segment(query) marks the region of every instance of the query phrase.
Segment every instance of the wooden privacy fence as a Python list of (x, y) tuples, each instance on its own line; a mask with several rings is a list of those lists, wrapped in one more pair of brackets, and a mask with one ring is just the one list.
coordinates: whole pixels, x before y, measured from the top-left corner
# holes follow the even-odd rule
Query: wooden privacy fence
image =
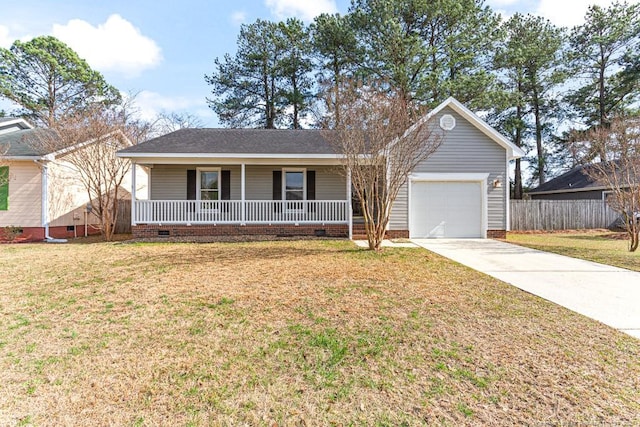
[(131, 233), (131, 200), (125, 200), (119, 200), (118, 213), (115, 224), (115, 234), (122, 234)]
[(615, 225), (621, 215), (609, 207), (604, 201), (598, 200), (511, 200), (510, 205), (510, 214), (511, 230), (557, 230), (607, 228)]

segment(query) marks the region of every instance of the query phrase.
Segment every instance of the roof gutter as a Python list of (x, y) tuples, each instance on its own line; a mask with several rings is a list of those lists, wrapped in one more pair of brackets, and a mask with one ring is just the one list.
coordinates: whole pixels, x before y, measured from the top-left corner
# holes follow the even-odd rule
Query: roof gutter
[(603, 186), (598, 186), (596, 187), (589, 187), (573, 188), (553, 190), (535, 191), (530, 191), (526, 194), (535, 195), (559, 194), (594, 191), (609, 190), (611, 187)]

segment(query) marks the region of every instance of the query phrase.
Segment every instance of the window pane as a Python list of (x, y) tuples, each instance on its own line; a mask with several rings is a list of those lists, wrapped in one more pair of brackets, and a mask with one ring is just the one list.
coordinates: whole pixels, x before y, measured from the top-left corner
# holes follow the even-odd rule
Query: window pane
[(214, 191), (202, 190), (200, 199), (203, 200), (218, 200), (218, 191)]
[(201, 171), (201, 189), (205, 189), (218, 190), (218, 171)]
[(298, 190), (303, 191), (303, 176), (304, 176), (303, 172), (286, 172), (286, 190)]
[(303, 191), (296, 190), (294, 191), (286, 191), (286, 200), (303, 200)]

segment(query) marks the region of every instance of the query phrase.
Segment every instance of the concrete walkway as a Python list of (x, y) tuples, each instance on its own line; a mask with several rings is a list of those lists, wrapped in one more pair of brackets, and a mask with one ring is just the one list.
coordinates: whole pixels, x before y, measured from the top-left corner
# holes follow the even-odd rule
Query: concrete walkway
[(610, 326), (640, 339), (640, 272), (634, 272), (624, 269), (540, 251), (489, 239), (412, 239), (417, 245), (541, 297)]

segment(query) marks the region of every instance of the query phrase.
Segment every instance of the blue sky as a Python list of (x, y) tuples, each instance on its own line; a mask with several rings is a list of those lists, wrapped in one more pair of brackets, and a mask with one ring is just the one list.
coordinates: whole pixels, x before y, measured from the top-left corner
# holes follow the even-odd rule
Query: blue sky
[[(211, 92), (204, 80), (204, 75), (213, 72), (213, 59), (235, 51), (237, 37), (241, 23), (250, 23), (259, 18), (275, 20), (295, 16), (308, 22), (321, 12), (346, 12), (351, 0), (243, 0), (227, 1), (183, 0), (179, 2), (136, 0), (82, 1), (40, 1), (24, 0), (15, 2), (0, 15), (0, 47), (8, 48), (15, 39), (27, 40), (38, 35), (54, 35), (76, 50), (94, 68), (103, 73), (107, 81), (122, 91), (137, 93), (137, 103), (143, 116), (149, 119), (161, 111), (188, 112), (198, 116), (205, 126), (217, 126), (218, 122), (213, 112), (207, 107), (205, 99)], [(505, 16), (518, 12), (540, 14), (558, 25), (570, 26), (581, 22), (588, 4), (595, 3), (605, 6), (612, 0), (489, 0), (488, 4)], [(6, 102), (0, 102), (0, 108), (11, 109)]]

